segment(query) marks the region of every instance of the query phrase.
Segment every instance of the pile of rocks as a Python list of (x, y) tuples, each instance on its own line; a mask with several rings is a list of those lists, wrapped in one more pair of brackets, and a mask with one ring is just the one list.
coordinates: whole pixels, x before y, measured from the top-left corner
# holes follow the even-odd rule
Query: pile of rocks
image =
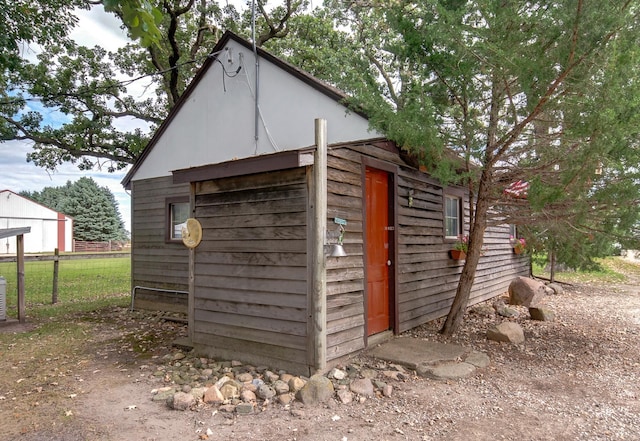
[[(544, 301), (547, 296), (555, 294), (562, 294), (563, 290), (561, 286), (557, 284), (550, 284), (546, 285), (539, 281), (525, 277), (518, 277), (510, 283), (508, 301), (509, 305), (514, 305), (527, 307), (531, 320), (544, 321), (555, 321), (555, 312), (544, 305)], [(519, 344), (525, 342), (525, 337), (522, 327), (517, 323), (510, 321), (505, 321), (487, 330), (487, 338), (490, 340)], [(519, 316), (519, 311), (506, 305), (506, 299), (498, 299), (498, 301), (494, 302), (493, 307), (498, 315), (508, 318), (515, 318)]]
[(314, 375), (309, 378), (292, 375), (283, 371), (274, 372), (266, 367), (256, 367), (236, 361), (219, 361), (198, 357), (180, 351), (164, 357), (162, 365), (152, 374), (167, 385), (151, 391), (153, 401), (165, 402), (171, 408), (177, 410), (195, 409), (207, 406), (217, 407), (220, 411), (246, 415), (261, 411), (272, 405), (289, 405), (296, 400), (306, 405), (317, 405), (333, 399), (345, 404), (355, 401), (363, 402), (372, 397), (390, 397), (393, 392), (392, 382), (405, 381), (411, 376), (402, 366), (380, 362), (374, 369), (354, 363), (341, 368), (334, 368), (325, 375)]

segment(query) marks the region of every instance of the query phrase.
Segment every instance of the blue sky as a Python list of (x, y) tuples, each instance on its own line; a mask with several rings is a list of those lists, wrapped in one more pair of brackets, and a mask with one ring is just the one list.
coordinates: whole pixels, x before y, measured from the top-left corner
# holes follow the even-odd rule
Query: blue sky
[[(80, 171), (74, 164), (64, 164), (58, 167), (55, 171), (51, 172), (27, 162), (26, 157), (31, 150), (32, 142), (22, 141), (11, 141), (0, 144), (0, 190), (8, 189), (15, 192), (26, 191), (39, 191), (46, 187), (55, 187), (65, 185), (67, 181), (75, 181), (81, 177), (85, 176), (93, 178), (98, 185), (109, 188), (117, 201), (126, 229), (130, 231), (130, 197), (119, 183), (128, 170), (120, 171), (116, 173), (109, 173), (104, 170)], [(92, 11), (79, 11), (78, 15), (80, 19), (79, 25), (72, 35), (74, 39), (80, 43), (90, 47), (99, 45), (113, 52), (127, 41), (118, 26), (118, 22), (111, 16), (101, 12), (100, 8), (93, 8)], [(56, 116), (51, 113), (48, 123), (52, 122)]]

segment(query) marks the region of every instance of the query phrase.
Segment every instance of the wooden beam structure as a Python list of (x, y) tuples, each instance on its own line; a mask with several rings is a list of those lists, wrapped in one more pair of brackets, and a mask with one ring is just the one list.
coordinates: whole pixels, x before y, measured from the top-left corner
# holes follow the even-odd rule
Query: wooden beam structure
[(0, 239), (16, 236), (17, 244), (16, 248), (17, 268), (17, 298), (18, 319), (20, 323), (24, 323), (26, 319), (26, 315), (25, 311), (26, 307), (25, 294), (25, 281), (24, 258), (24, 234), (31, 232), (31, 227), (22, 227), (18, 228), (0, 229)]

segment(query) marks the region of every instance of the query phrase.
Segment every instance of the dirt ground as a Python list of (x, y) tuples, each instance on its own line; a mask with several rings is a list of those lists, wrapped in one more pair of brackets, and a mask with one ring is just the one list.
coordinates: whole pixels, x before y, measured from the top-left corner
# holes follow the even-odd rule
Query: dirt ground
[[(115, 441), (134, 440), (338, 440), (640, 440), (640, 280), (632, 276), (627, 283), (616, 285), (567, 285), (565, 294), (549, 297), (545, 303), (557, 313), (555, 322), (532, 322), (523, 308), (517, 320), (525, 330), (526, 342), (518, 346), (486, 340), (485, 329), (505, 318), (468, 312), (463, 330), (449, 341), (488, 353), (492, 365), (463, 380), (442, 382), (412, 376), (404, 381), (392, 382), (392, 397), (378, 397), (347, 404), (332, 402), (320, 408), (306, 408), (296, 401), (290, 406), (271, 404), (261, 412), (248, 416), (234, 416), (206, 406), (196, 411), (170, 411), (164, 404), (151, 401), (151, 390), (165, 385), (153, 375), (154, 367), (166, 361), (162, 357), (176, 350), (170, 346), (173, 339), (185, 335), (184, 325), (162, 319), (157, 315), (117, 308), (73, 317), (79, 328), (69, 329), (69, 349), (52, 347), (45, 331), (47, 323), (40, 323), (28, 333), (0, 334), (0, 412), (2, 424), (0, 440), (56, 441), (97, 440)], [(437, 332), (439, 321), (411, 331), (411, 337), (447, 342)], [(363, 355), (355, 361), (374, 368), (383, 367), (383, 363)]]

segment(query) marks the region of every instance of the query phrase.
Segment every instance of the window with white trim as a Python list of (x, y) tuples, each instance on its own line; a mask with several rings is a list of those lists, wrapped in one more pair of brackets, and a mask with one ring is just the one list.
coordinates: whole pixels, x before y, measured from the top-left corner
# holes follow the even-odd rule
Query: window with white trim
[(188, 198), (183, 198), (167, 199), (166, 206), (166, 240), (170, 242), (182, 240), (182, 227), (184, 227), (189, 216), (190, 204)]
[(461, 235), (462, 230), (461, 203), (461, 198), (455, 196), (445, 195), (445, 238), (456, 238)]

